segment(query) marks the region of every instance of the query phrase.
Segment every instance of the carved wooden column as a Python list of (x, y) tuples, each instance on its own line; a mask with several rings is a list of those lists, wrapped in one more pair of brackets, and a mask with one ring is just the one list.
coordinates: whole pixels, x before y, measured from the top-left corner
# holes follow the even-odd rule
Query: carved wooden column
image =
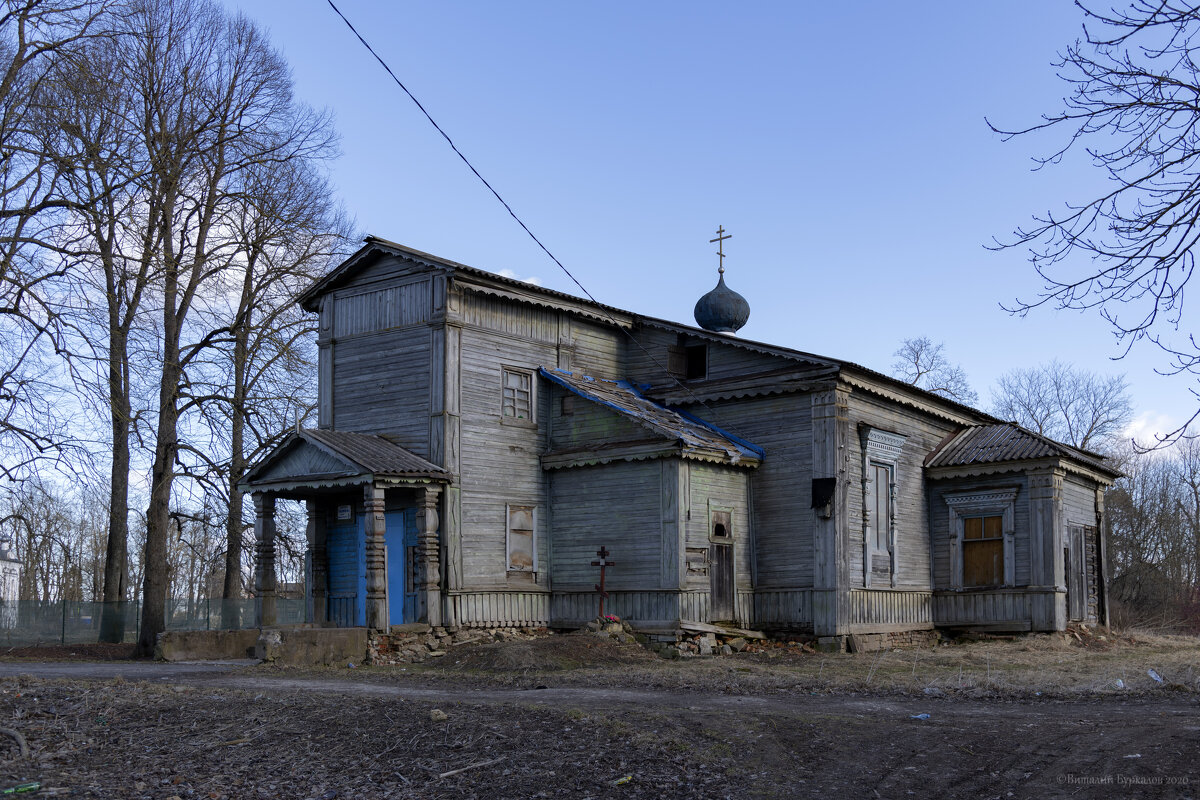
[(317, 624), (325, 623), (327, 619), (328, 564), (326, 547), (325, 510), (314, 501), (307, 501), (306, 507), (307, 515), (307, 535), (310, 564), (310, 583), (308, 591), (311, 602), (311, 617), (308, 621)]
[(441, 580), (440, 555), (439, 518), (437, 508), (440, 491), (440, 487), (426, 487), (419, 494), (416, 518), (417, 530), (417, 554), (420, 567), (420, 584), (418, 588), (418, 617), (424, 616), (427, 623), (432, 626), (439, 626), (443, 624), (440, 597), (440, 584)]
[(386, 525), (384, 489), (371, 484), (364, 488), (364, 526), (366, 573), (366, 624), (368, 629), (386, 632), (389, 627), (389, 616), (386, 577), (385, 529)]
[(277, 583), (275, 557), (275, 496), (255, 491), (252, 496), (255, 512), (255, 534), (256, 538), (255, 557), (255, 624), (259, 627), (276, 625), (277, 619)]

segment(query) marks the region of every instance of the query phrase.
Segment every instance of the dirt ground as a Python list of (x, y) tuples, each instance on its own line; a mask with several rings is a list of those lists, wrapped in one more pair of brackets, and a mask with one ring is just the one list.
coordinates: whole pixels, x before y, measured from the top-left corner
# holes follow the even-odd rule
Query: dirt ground
[[(255, 666), (186, 671), (173, 665), (129, 664), (128, 677), (86, 678), (87, 663), (68, 664), (76, 678), (53, 678), (53, 665), (7, 658), (0, 666), (0, 725), (25, 737), (31, 754), (22, 758), (16, 739), (0, 731), (0, 790), (36, 780), (40, 796), (179, 798), (786, 798), (807, 796), (981, 798), (1200, 797), (1200, 651), (1195, 640), (1158, 637), (1040, 637), (891, 652), (829, 655), (779, 651), (667, 662), (639, 648), (578, 634), (455, 648), (445, 657), (406, 667), (300, 670)], [(113, 675), (113, 662), (95, 665), (95, 674)]]

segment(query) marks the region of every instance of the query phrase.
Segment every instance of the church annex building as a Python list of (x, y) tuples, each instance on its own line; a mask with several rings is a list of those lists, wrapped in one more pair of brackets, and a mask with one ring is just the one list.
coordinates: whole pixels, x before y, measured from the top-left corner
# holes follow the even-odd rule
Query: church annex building
[(749, 312), (744, 300), (721, 282), (696, 307), (702, 328), (651, 318), (485, 272), (373, 237), (362, 248), (298, 299), (305, 310), (319, 315), (319, 427), (295, 432), (249, 473), (242, 485), (257, 509), (256, 581), (260, 625), (274, 623), (274, 508), (276, 497), (307, 502), (311, 622), (382, 630), (408, 621), (447, 626), (580, 626), (597, 615), (596, 550), (607, 547), (606, 608), (644, 631), (665, 633), (693, 622), (826, 637), (956, 628), (1059, 631), (1073, 621), (1107, 622), (1103, 538), (1104, 491), (1120, 474), (1103, 459), (851, 363), (734, 337)]

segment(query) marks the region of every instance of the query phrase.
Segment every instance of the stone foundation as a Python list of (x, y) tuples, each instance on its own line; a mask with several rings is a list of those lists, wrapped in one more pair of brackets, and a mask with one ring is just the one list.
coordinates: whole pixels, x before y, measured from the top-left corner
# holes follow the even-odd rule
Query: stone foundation
[(432, 658), (444, 657), (454, 647), (471, 644), (486, 644), (498, 641), (527, 640), (552, 635), (544, 628), (462, 628), (451, 631), (443, 627), (434, 627), (419, 623), (392, 627), (387, 634), (371, 634), (368, 639), (365, 663), (373, 665), (390, 665), (419, 663)]

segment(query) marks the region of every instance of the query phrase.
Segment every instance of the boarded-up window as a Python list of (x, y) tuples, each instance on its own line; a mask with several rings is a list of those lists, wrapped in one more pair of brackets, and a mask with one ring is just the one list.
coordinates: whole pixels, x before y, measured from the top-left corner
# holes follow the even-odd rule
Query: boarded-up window
[(507, 567), (509, 571), (532, 572), (537, 570), (536, 552), (535, 525), (536, 514), (534, 506), (508, 505), (507, 510)]
[(1003, 521), (1003, 516), (989, 516), (969, 517), (963, 518), (963, 585), (967, 587), (996, 586), (1004, 583)]
[(505, 368), (502, 375), (503, 387), (502, 413), (504, 417), (523, 420), (532, 420), (532, 373)]

